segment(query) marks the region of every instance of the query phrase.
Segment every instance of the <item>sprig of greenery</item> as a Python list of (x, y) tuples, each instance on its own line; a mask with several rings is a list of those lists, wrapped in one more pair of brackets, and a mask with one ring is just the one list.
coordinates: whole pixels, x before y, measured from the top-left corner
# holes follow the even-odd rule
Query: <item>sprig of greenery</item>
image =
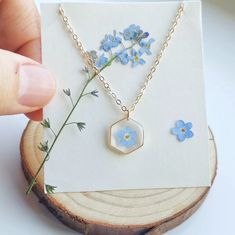
[(74, 102), (71, 95), (71, 91), (68, 87), (68, 89), (63, 89), (63, 93), (64, 92), (66, 96), (68, 96), (73, 107), (74, 107)]
[(98, 94), (99, 93), (98, 90), (94, 90), (90, 92), (90, 94), (98, 98), (99, 97)]
[(44, 127), (47, 128), (51, 128), (50, 123), (50, 122), (49, 118), (44, 119), (40, 124)]
[[(64, 89), (63, 92), (69, 97), (72, 104), (72, 108), (65, 119), (57, 134), (55, 133), (54, 132), (55, 137), (50, 146), (48, 145), (48, 141), (39, 144), (38, 148), (43, 152), (45, 153), (45, 154), (44, 158), (34, 176), (31, 180), (26, 192), (27, 195), (32, 191), (33, 187), (37, 184), (36, 180), (45, 163), (49, 158), (51, 152), (54, 146), (62, 132), (64, 128), (68, 125), (72, 124), (76, 124), (79, 130), (82, 131), (85, 127), (85, 123), (81, 122), (75, 122), (73, 123), (69, 122), (69, 120), (74, 111), (81, 100), (84, 96), (85, 94), (89, 94), (97, 97), (98, 96), (98, 92), (99, 91), (95, 90), (91, 92), (85, 93), (86, 89), (93, 79), (97, 77), (97, 73), (93, 73), (91, 76), (89, 73), (89, 79), (86, 80), (85, 84), (82, 89), (80, 94), (77, 99), (75, 103), (74, 103), (72, 98), (71, 95), (71, 91), (68, 87), (68, 89)], [(112, 64), (112, 62), (116, 60), (117, 56), (118, 55), (115, 55), (99, 70), (102, 71)], [(51, 127), (49, 118), (48, 120), (47, 118), (45, 123), (45, 120), (41, 123), (44, 127), (49, 128), (52, 130)], [(126, 50), (132, 49), (138, 42), (139, 41), (134, 41)], [(48, 126), (48, 123), (50, 127), (46, 127)]]
[(84, 93), (83, 96), (91, 95), (97, 97), (98, 99), (99, 96), (98, 95), (99, 91), (96, 89), (90, 92)]
[(71, 96), (71, 91), (68, 87), (68, 89), (63, 89), (63, 91), (67, 96)]
[(69, 119), (74, 111), (76, 107), (82, 98), (85, 91), (90, 82), (96, 77), (96, 74), (94, 74), (91, 79), (88, 79), (85, 84), (76, 102), (73, 106), (62, 125), (54, 139), (45, 156), (34, 176), (31, 180), (29, 185), (26, 191), (27, 196), (30, 192), (31, 192), (33, 188), (36, 184), (37, 182), (36, 180), (45, 163), (49, 158), (50, 153), (52, 150), (56, 142), (63, 130), (67, 124), (69, 120)]
[(84, 129), (85, 129), (86, 123), (82, 122), (68, 122), (70, 123), (66, 123), (66, 125), (70, 125), (75, 124), (78, 128), (80, 132)]
[(50, 119), (48, 118), (47, 118), (43, 120), (40, 124), (45, 128), (51, 129), (50, 130), (56, 138), (56, 133), (55, 132), (52, 128), (50, 123)]
[(57, 187), (56, 186), (48, 185), (46, 183), (45, 187), (46, 191), (50, 196), (50, 194), (54, 194), (54, 190), (55, 191)]
[(48, 143), (48, 141), (44, 141), (46, 142), (40, 142), (39, 146), (38, 144), (38, 149), (43, 152), (48, 152), (49, 148)]
[(83, 122), (79, 122), (78, 121), (77, 126), (80, 132), (84, 129), (85, 129), (85, 125), (87, 125)]

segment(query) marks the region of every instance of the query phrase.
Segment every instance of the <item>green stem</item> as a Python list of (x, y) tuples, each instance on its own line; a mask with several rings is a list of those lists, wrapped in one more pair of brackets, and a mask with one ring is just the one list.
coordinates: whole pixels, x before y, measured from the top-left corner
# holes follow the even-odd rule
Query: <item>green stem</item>
[(91, 93), (92, 92), (89, 92), (85, 93), (82, 95), (83, 97), (87, 95), (90, 95)]
[[(56, 142), (64, 128), (68, 123), (67, 123), (70, 117), (81, 99), (86, 93), (84, 93), (86, 89), (89, 84), (97, 75), (95, 72), (92, 77), (86, 81), (86, 82), (75, 104), (73, 102), (71, 98), (71, 101), (73, 105), (73, 106), (71, 110), (65, 120), (58, 132), (57, 134), (51, 129), (55, 136), (55, 137), (51, 145), (44, 158), (37, 171), (31, 180), (26, 192), (27, 195), (31, 192), (33, 188), (36, 184), (37, 182), (36, 180), (45, 163), (49, 158), (49, 156)], [(108, 63), (103, 66), (100, 70), (101, 71), (103, 71), (106, 67), (110, 66), (113, 61), (117, 58), (117, 55), (114, 55), (108, 62)], [(126, 50), (128, 50), (134, 47), (138, 42), (135, 42), (130, 46), (125, 49)], [(70, 124), (72, 124), (71, 122)]]
[(49, 128), (55, 137), (56, 139), (56, 134), (52, 128), (51, 127)]
[(69, 123), (64, 124), (67, 125), (77, 124), (77, 122), (71, 122)]
[(71, 95), (69, 97), (72, 105), (74, 108), (74, 103), (72, 98)]
[(65, 120), (63, 124), (58, 132), (58, 133), (55, 137), (55, 138), (52, 143), (50, 148), (49, 149), (43, 160), (34, 176), (31, 181), (27, 189), (26, 194), (28, 195), (32, 190), (35, 184), (37, 183), (36, 180), (45, 163), (48, 159), (49, 155), (55, 144), (62, 131), (66, 125), (66, 124), (73, 112), (80, 100), (81, 99), (84, 92), (89, 83), (97, 76), (95, 75), (97, 74), (93, 75), (91, 79), (87, 80), (87, 81), (80, 94), (76, 102), (68, 115)]
[[(100, 70), (101, 71), (105, 69), (106, 67), (110, 66), (113, 61), (119, 56), (117, 55), (113, 56)], [(133, 47), (139, 42), (137, 41), (135, 42), (130, 46), (124, 49), (124, 50), (128, 50), (133, 48)]]

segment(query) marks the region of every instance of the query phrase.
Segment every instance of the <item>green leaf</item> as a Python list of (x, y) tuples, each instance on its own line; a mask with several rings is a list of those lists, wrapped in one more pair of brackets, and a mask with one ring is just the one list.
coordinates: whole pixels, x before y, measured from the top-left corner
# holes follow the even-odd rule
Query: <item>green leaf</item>
[(68, 89), (63, 89), (63, 91), (67, 96), (71, 96), (71, 91), (68, 87)]
[(85, 74), (89, 75), (90, 72), (88, 67), (85, 66), (83, 70), (82, 68), (82, 72)]
[(54, 186), (45, 184), (47, 185), (45, 185), (46, 191), (48, 194), (53, 194), (55, 189), (58, 187)]
[(44, 143), (40, 142), (39, 146), (38, 144), (38, 149), (43, 152), (48, 152), (49, 146), (48, 145), (48, 141), (42, 142)]
[(42, 126), (46, 128), (50, 128), (51, 126), (50, 125), (50, 121), (48, 117), (47, 119), (45, 119), (40, 123)]
[(94, 90), (90, 92), (90, 94), (96, 97), (99, 97), (98, 94), (99, 93), (98, 90)]
[(85, 129), (86, 124), (83, 122), (80, 122), (76, 123), (76, 124), (80, 132), (84, 129)]

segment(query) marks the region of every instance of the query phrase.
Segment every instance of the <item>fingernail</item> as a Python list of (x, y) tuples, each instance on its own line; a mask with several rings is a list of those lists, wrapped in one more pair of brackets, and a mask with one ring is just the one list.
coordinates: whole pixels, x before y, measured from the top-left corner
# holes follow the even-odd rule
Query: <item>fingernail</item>
[(28, 64), (24, 64), (19, 66), (19, 85), (18, 102), (22, 105), (32, 107), (42, 107), (48, 103), (53, 96), (55, 91), (55, 80), (51, 72), (47, 69), (41, 65)]

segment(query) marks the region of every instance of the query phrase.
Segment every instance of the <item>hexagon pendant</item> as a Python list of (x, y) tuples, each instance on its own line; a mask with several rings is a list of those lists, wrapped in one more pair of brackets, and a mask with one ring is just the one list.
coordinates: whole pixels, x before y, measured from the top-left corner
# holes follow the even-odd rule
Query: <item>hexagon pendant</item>
[(143, 126), (136, 121), (130, 118), (124, 118), (111, 125), (110, 129), (109, 138), (109, 144), (112, 149), (117, 151), (120, 153), (124, 154), (128, 154), (138, 149), (143, 146), (144, 142), (144, 131)]

